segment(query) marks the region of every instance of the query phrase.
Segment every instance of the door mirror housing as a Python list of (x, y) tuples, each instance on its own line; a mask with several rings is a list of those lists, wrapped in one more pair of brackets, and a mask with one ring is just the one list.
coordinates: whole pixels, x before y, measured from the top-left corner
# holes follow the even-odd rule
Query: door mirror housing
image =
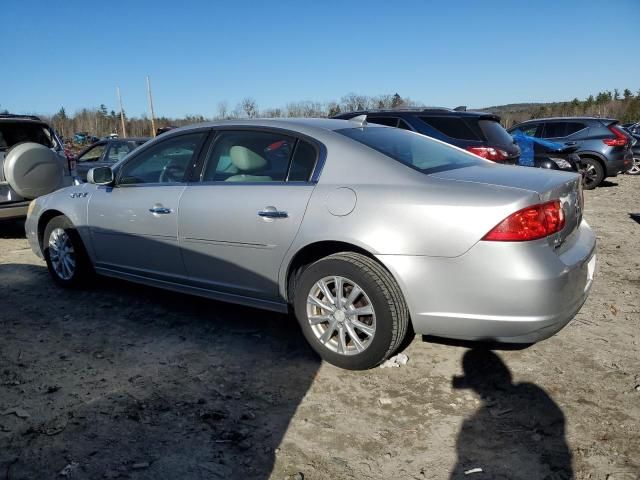
[(87, 182), (98, 185), (108, 185), (113, 183), (114, 179), (114, 175), (112, 169), (109, 167), (96, 167), (90, 169), (87, 174)]

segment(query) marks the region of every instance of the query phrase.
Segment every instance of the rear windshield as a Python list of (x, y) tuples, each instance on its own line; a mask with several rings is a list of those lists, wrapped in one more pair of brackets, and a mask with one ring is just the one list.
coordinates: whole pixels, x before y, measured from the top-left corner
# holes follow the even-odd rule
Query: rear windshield
[(26, 122), (0, 122), (0, 150), (5, 150), (13, 146), (18, 143), (25, 142), (34, 142), (45, 146), (52, 149), (55, 145), (52, 135), (48, 127), (42, 124)]
[(426, 136), (400, 129), (385, 127), (368, 127), (363, 128), (352, 128), (336, 130), (336, 132), (348, 137), (410, 167), (424, 173), (432, 173), (470, 166), (482, 165), (487, 162), (472, 154), (465, 153), (451, 146), (432, 139)]
[(493, 120), (483, 119), (478, 122), (483, 133), (489, 144), (498, 145), (508, 145), (513, 144), (513, 139), (509, 133), (501, 126), (499, 122)]

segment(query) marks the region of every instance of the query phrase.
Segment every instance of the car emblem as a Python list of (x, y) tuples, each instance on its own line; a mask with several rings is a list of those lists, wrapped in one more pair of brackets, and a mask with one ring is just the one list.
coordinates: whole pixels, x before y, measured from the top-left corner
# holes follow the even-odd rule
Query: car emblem
[(70, 193), (70, 195), (71, 198), (83, 198), (87, 196), (88, 194), (88, 192), (74, 192)]

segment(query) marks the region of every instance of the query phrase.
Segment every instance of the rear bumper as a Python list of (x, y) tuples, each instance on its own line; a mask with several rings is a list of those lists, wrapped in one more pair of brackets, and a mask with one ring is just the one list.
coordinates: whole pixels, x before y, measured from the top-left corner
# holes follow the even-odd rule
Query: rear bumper
[(595, 235), (584, 221), (579, 228), (569, 236), (558, 252), (554, 252), (545, 240), (533, 242), (480, 242), (464, 255), (455, 258), (417, 257), (382, 255), (378, 257), (390, 270), (398, 281), (408, 304), (414, 329), (419, 334), (464, 340), (480, 340), (515, 343), (531, 343), (550, 337), (561, 329), (574, 317), (588, 297), (595, 268)]
[(606, 163), (606, 176), (615, 176), (619, 173), (627, 171), (632, 166), (633, 162), (633, 155), (631, 150), (629, 150), (615, 155), (612, 159), (611, 156)]

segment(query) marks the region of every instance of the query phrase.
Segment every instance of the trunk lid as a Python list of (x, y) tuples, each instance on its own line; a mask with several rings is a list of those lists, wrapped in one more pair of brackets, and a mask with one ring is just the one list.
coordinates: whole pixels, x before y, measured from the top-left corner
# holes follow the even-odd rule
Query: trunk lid
[(579, 174), (543, 169), (513, 166), (504, 166), (488, 163), (486, 165), (461, 168), (430, 174), (430, 177), (460, 182), (474, 183), (491, 186), (524, 190), (536, 193), (541, 203), (559, 199), (561, 203), (565, 218), (565, 226), (562, 231), (547, 237), (551, 246), (558, 249), (582, 221), (583, 209), (582, 178)]

